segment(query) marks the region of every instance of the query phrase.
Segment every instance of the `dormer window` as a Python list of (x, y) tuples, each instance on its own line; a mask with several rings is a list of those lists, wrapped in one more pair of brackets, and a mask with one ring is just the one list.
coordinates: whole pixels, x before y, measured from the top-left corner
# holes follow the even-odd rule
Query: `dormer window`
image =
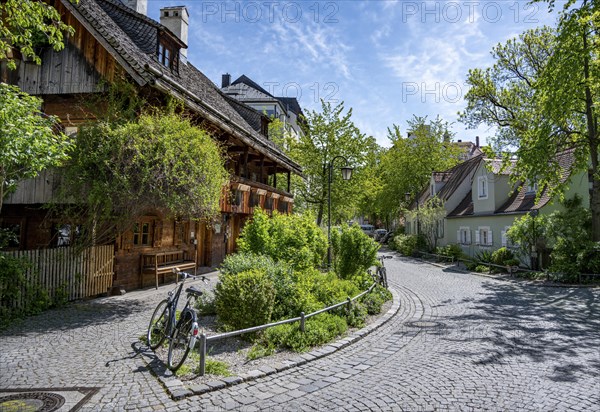
[(479, 176), (478, 179), (477, 188), (478, 186), (478, 198), (481, 199), (487, 199), (488, 195), (488, 193), (487, 176)]
[(526, 187), (526, 194), (533, 194), (537, 192), (538, 188), (537, 182), (528, 181)]
[(159, 63), (170, 69), (174, 71), (178, 71), (179, 59), (178, 60), (179, 52), (179, 48), (173, 43), (164, 38), (160, 39), (158, 46), (157, 56)]

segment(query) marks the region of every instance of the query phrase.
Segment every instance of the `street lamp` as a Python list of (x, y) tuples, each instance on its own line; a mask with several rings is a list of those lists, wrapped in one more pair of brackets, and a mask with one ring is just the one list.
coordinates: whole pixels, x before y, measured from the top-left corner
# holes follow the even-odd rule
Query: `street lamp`
[(328, 179), (328, 250), (327, 254), (328, 260), (328, 269), (332, 268), (331, 267), (331, 186), (333, 175), (333, 166), (335, 161), (339, 158), (344, 160), (345, 166), (341, 167), (341, 171), (343, 180), (350, 180), (352, 175), (353, 168), (348, 165), (348, 160), (344, 156), (338, 155), (331, 160), (328, 165), (329, 172)]
[(535, 230), (535, 220), (539, 213), (539, 209), (533, 209), (528, 213), (532, 218), (532, 243), (530, 257), (531, 264), (532, 270), (537, 270), (537, 252), (536, 248), (537, 240), (537, 236)]
[[(417, 212), (416, 219), (416, 234), (418, 237), (419, 233), (419, 200), (417, 196), (416, 201)], [(410, 192), (406, 192), (405, 194), (405, 198), (408, 205), (409, 207), (410, 205), (410, 201), (412, 197), (412, 195)]]

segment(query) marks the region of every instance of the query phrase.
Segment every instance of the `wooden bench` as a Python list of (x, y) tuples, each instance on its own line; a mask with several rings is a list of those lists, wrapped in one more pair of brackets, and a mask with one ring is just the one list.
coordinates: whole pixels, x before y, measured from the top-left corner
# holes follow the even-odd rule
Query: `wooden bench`
[(195, 251), (193, 259), (189, 258), (188, 253), (182, 250), (175, 251), (171, 251), (155, 253), (141, 254), (141, 276), (145, 273), (154, 273), (155, 277), (156, 287), (158, 290), (158, 284), (159, 274), (164, 274), (171, 273), (173, 269), (178, 268), (179, 270), (194, 269), (194, 275), (196, 274), (197, 262), (197, 254)]

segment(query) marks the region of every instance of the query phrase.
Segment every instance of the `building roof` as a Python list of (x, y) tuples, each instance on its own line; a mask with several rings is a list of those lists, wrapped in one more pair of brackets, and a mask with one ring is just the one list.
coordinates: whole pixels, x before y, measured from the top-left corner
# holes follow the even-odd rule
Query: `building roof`
[(244, 84), (269, 96), (275, 99), (275, 97), (251, 79), (245, 75), (243, 75), (236, 79), (233, 83), (232, 81), (231, 85)]
[[(527, 185), (522, 181), (517, 188), (502, 205), (493, 212), (493, 215), (519, 213), (526, 213), (532, 210), (541, 208), (548, 204), (551, 199), (550, 191), (546, 186), (543, 190), (538, 200), (536, 202), (536, 193), (528, 191)], [(557, 155), (557, 159), (561, 172), (561, 183), (564, 183), (570, 176), (575, 159), (574, 150), (570, 149)], [(473, 207), (472, 192), (469, 192), (457, 207), (453, 211), (448, 214), (448, 217), (459, 217), (473, 215), (474, 211)]]
[(465, 178), (467, 178), (479, 165), (484, 156), (479, 155), (460, 163), (447, 171), (443, 172), (445, 180), (445, 184), (436, 195), (443, 201), (448, 200), (457, 189)]
[[(302, 173), (301, 167), (287, 156), (276, 144), (268, 140), (245, 120), (221, 91), (201, 72), (191, 64), (179, 64), (179, 72), (172, 71), (159, 63), (156, 54), (156, 37), (162, 32), (176, 38), (166, 27), (114, 0), (81, 0), (76, 5), (67, 0), (60, 1), (107, 50), (140, 86), (148, 85), (183, 99), (188, 107), (216, 124), (258, 152), (272, 158), (277, 164), (298, 174)], [(154, 48), (149, 48), (153, 42)]]
[(277, 98), (282, 104), (286, 109), (292, 112), (298, 116), (303, 113), (300, 106), (299, 103), (296, 98), (292, 97), (277, 97)]

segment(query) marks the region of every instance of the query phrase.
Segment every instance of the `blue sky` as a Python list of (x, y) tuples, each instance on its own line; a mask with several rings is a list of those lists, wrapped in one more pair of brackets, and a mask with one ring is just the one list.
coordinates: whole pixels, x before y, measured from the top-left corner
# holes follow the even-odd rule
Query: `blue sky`
[(354, 122), (365, 133), (374, 136), (381, 145), (388, 146), (387, 128), (396, 123), (406, 132), (406, 122), (414, 114), (433, 118), (438, 115), (452, 124), (457, 139), (474, 141), (477, 134), (483, 141), (494, 132), (483, 126), (476, 130), (465, 130), (465, 126), (457, 122), (457, 112), (464, 108), (465, 81), (469, 68), (490, 66), (493, 62), (490, 53), (493, 46), (534, 27), (555, 22), (557, 14), (549, 14), (545, 4), (530, 5), (525, 1), (323, 1), (211, 1), (189, 0), (165, 1), (149, 0), (148, 15), (157, 20), (160, 7), (186, 5), (190, 14), (188, 59), (219, 86), (222, 73), (230, 73), (233, 79), (245, 74), (277, 96), (297, 97), (304, 109), (319, 110), (320, 98), (336, 103), (344, 100), (346, 108), (352, 108)]

